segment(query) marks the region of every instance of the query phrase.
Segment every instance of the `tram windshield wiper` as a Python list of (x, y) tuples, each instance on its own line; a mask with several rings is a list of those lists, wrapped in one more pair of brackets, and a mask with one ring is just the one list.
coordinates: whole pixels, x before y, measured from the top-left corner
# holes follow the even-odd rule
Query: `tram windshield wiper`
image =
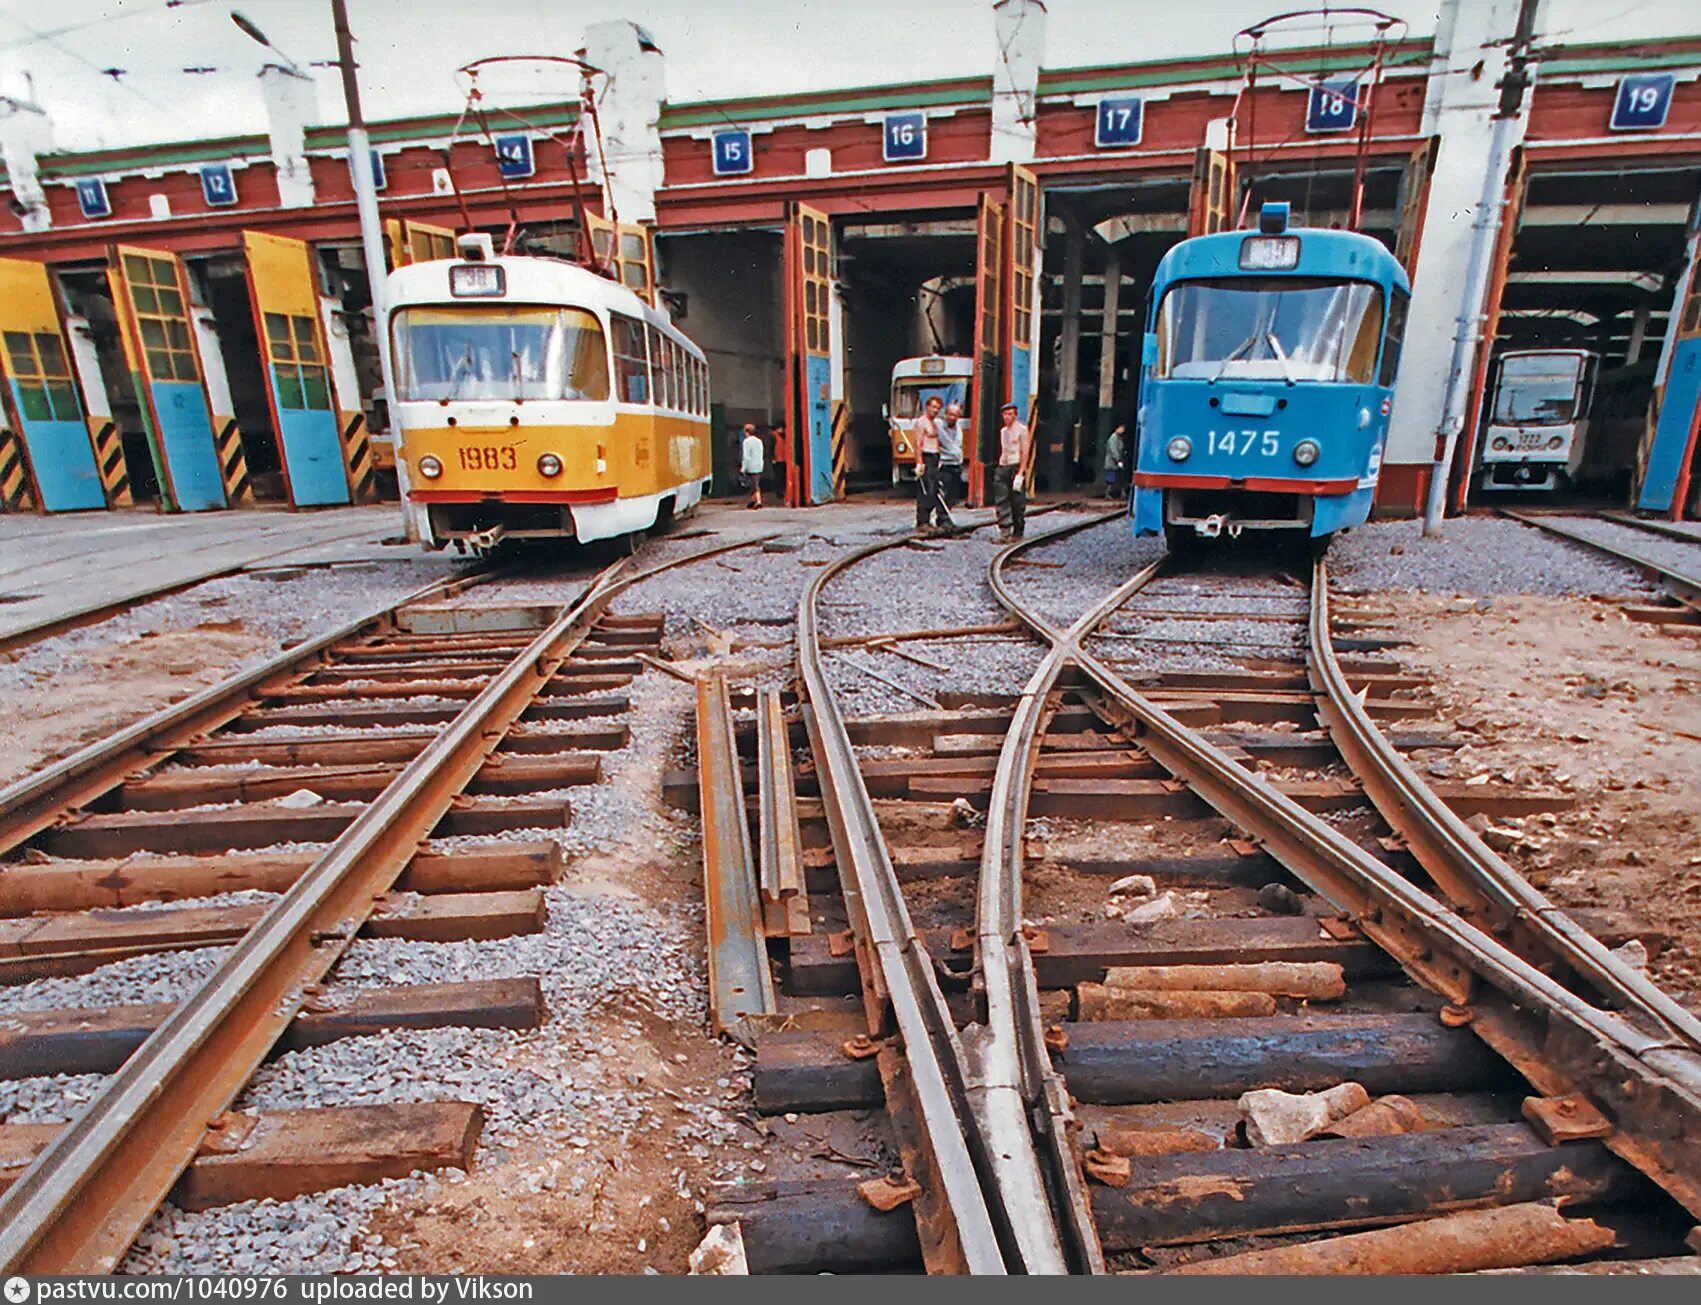
[(1290, 366), (1288, 357), (1272, 332), (1266, 332), (1264, 337), (1272, 352), (1273, 357), (1278, 361), (1287, 385), (1292, 386), (1296, 384), (1296, 378)]
[(1242, 354), (1248, 352), (1255, 347), (1258, 340), (1258, 333), (1255, 331), (1225, 357), (1217, 371), (1210, 379), (1209, 383), (1214, 384), (1222, 378), (1231, 363), (1239, 359)]

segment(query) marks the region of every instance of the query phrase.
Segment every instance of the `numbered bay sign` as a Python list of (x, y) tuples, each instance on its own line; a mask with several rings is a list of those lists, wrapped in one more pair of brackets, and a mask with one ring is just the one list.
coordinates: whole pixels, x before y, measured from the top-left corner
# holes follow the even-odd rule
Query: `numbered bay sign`
[(750, 132), (746, 130), (729, 130), (715, 133), (713, 137), (713, 171), (716, 176), (748, 175), (753, 169), (753, 155)]
[(208, 206), (217, 207), (236, 205), (238, 199), (232, 171), (228, 164), (209, 164), (200, 168), (199, 172), (204, 199)]
[(1305, 127), (1306, 133), (1324, 133), (1350, 130), (1356, 123), (1359, 89), (1357, 81), (1317, 84), (1310, 88)]
[(1641, 131), (1659, 129), (1666, 124), (1675, 84), (1675, 74), (1632, 74), (1624, 76), (1618, 84), (1610, 125), (1612, 130)]
[(1142, 101), (1137, 98), (1114, 98), (1101, 101), (1097, 110), (1095, 143), (1098, 148), (1116, 148), (1136, 145), (1140, 143), (1143, 121)]
[(99, 178), (84, 178), (76, 181), (75, 186), (80, 210), (83, 218), (102, 218), (110, 216), (112, 212), (104, 181)]
[[(387, 182), (382, 155), (377, 149), (371, 149), (370, 154), (371, 166), (375, 191), (382, 192), (386, 189)], [(350, 159), (351, 177), (353, 172), (353, 162), (351, 154)]]
[(926, 114), (919, 112), (888, 114), (884, 120), (884, 161), (910, 161), (924, 159), (926, 155)]
[(504, 179), (512, 180), (532, 177), (535, 173), (535, 162), (532, 138), (523, 134), (498, 135), (493, 140), (499, 172)]

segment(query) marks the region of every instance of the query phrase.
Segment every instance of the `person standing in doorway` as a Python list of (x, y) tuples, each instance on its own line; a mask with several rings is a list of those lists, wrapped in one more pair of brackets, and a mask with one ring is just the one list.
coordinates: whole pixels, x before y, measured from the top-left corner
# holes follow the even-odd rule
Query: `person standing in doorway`
[(1115, 498), (1121, 483), (1123, 463), (1125, 456), (1125, 426), (1119, 423), (1110, 433), (1107, 439), (1104, 455), (1103, 475), (1105, 487), (1105, 498)]
[(1019, 407), (1012, 401), (1004, 405), (1001, 411), (1001, 426), (999, 434), (999, 461), (994, 470), (994, 498), (1001, 540), (1008, 541), (1022, 538), (1025, 529), (1026, 471), (1032, 448), (1032, 438), (1028, 426), (1018, 420)]
[(741, 449), (741, 473), (750, 492), (746, 507), (756, 509), (762, 508), (762, 479), (765, 469), (765, 452), (764, 443), (753, 424), (745, 424)]
[(943, 404), (939, 396), (933, 395), (926, 400), (923, 412), (914, 419), (911, 433), (918, 460), (917, 479), (917, 529), (922, 530), (937, 522), (938, 528), (949, 528), (953, 523), (943, 497), (940, 482), (940, 416)]
[(962, 501), (961, 493), (963, 462), (962, 404), (955, 402), (946, 405), (939, 426), (941, 493), (948, 508)]

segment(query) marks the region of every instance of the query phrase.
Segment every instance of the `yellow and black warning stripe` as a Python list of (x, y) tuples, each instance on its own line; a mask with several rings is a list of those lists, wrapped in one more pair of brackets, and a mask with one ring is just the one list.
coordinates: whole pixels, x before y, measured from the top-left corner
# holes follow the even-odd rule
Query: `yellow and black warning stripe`
[(35, 507), (34, 494), (22, 442), (12, 431), (0, 428), (0, 511), (29, 511)]
[(834, 495), (836, 499), (845, 498), (849, 466), (849, 451), (850, 407), (848, 401), (834, 403), (831, 441)]
[(347, 422), (342, 432), (342, 439), (352, 495), (355, 501), (375, 500), (377, 496), (375, 469), (370, 440), (363, 413), (356, 412)]
[(106, 418), (95, 418), (99, 423), (93, 438), (94, 449), (104, 494), (109, 507), (131, 506), (133, 502), (121, 438), (113, 421)]
[(231, 507), (253, 499), (254, 495), (251, 487), (241, 435), (236, 418), (230, 418), (224, 424), (216, 442), (216, 449), (228, 503)]

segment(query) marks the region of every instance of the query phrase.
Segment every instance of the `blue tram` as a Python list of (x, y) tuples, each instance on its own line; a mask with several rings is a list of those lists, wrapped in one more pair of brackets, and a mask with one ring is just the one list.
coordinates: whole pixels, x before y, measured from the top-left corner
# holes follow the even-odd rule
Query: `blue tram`
[(1255, 531), (1305, 532), (1322, 547), (1336, 530), (1361, 524), (1369, 514), (1382, 459), (1410, 291), (1407, 276), (1395, 257), (1375, 238), (1334, 229), (1289, 228), (1287, 203), (1266, 203), (1257, 228), (1186, 239), (1167, 253), (1156, 271), (1143, 350), (1131, 509), (1136, 536), (1163, 532), (1174, 550), (1201, 538)]

